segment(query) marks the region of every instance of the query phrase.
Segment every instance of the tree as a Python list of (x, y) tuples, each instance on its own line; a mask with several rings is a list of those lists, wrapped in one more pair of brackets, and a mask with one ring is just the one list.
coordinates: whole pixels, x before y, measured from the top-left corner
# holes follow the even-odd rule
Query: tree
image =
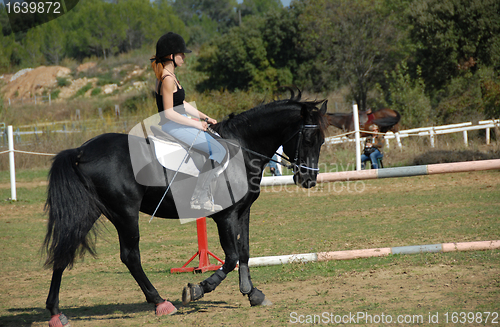
[(120, 19), (118, 11), (116, 9), (116, 5), (98, 0), (84, 0), (78, 7), (78, 11), (73, 10), (69, 13), (75, 13), (71, 22), (71, 27), (70, 38), (72, 41), (72, 45), (85, 53), (101, 56), (105, 59), (110, 55), (118, 52), (118, 46), (125, 38), (127, 25)]
[(42, 25), (41, 28), (41, 36), (43, 43), (41, 49), (48, 63), (55, 65), (58, 65), (64, 56), (66, 43), (65, 36), (62, 28), (58, 20), (56, 19)]
[(415, 56), (415, 65), (422, 67), (422, 75), (425, 80), (428, 90), (436, 92), (454, 77), (458, 76), (461, 72), (469, 70), (474, 73), (480, 65), (493, 66), (500, 70), (500, 2), (496, 0), (420, 0), (412, 3), (408, 17), (413, 27), (411, 31), (411, 37), (418, 47)]
[(32, 67), (39, 65), (43, 63), (42, 42), (42, 37), (41, 26), (37, 26), (27, 31), (26, 37), (23, 40), (23, 47), (22, 47), (24, 54), (23, 58), (25, 62), (30, 62)]
[(301, 21), (303, 22), (301, 47), (302, 51), (312, 58), (313, 64), (311, 69), (322, 73), (314, 86), (314, 91), (320, 91), (332, 86), (338, 76), (340, 82), (348, 85), (355, 100), (363, 111), (367, 108), (367, 95), (369, 90), (375, 87), (376, 83), (381, 80), (384, 71), (392, 67), (398, 59), (401, 48), (400, 43), (404, 35), (397, 25), (395, 20), (396, 14), (383, 10), (384, 0), (324, 0), (307, 2)]
[(254, 88), (253, 89), (263, 90), (273, 88), (276, 84), (277, 71), (271, 64), (267, 57), (267, 53), (266, 49), (259, 26), (265, 21), (262, 19), (255, 19), (252, 24), (246, 24), (240, 27), (233, 28), (226, 34), (218, 37), (213, 41), (205, 45), (201, 49), (199, 59), (199, 70), (208, 73), (209, 78), (201, 87), (211, 89), (226, 88), (230, 90)]
[(427, 125), (433, 122), (431, 111), (431, 105), (430, 98), (425, 93), (425, 81), (420, 77), (421, 71), (417, 66), (417, 78), (413, 79), (409, 71), (407, 64), (403, 61), (402, 63), (397, 65), (395, 69), (389, 73), (386, 73), (386, 77), (389, 81), (389, 89), (391, 108), (397, 111), (401, 114), (401, 123), (404, 127), (409, 128), (419, 127), (423, 125)]
[[(238, 20), (236, 10), (237, 4), (236, 0), (185, 0), (181, 1), (175, 1), (172, 5), (178, 17), (188, 26), (189, 34), (193, 36), (191, 44), (201, 44), (213, 38), (216, 34), (219, 35), (228, 32), (231, 27), (237, 25)], [(207, 29), (202, 28), (207, 26)]]
[(0, 73), (3, 72), (8, 72), (8, 71), (11, 66), (11, 61), (10, 61), (14, 46), (15, 45), (14, 40), (14, 35), (4, 36), (3, 33), (0, 33)]
[(273, 11), (277, 11), (283, 8), (283, 6), (280, 0), (243, 0), (243, 2), (239, 5), (239, 9), (242, 17), (249, 15), (257, 15), (261, 16), (268, 13)]

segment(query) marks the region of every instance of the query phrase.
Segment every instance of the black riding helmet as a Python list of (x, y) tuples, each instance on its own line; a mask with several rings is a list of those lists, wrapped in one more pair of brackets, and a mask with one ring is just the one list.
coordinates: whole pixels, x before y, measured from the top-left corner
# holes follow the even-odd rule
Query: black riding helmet
[(171, 32), (169, 32), (161, 36), (156, 45), (156, 61), (161, 62), (170, 61), (170, 60), (174, 61), (174, 65), (177, 66), (174, 59), (165, 59), (164, 57), (172, 54), (183, 53), (191, 53), (192, 51), (186, 48), (185, 40), (178, 34)]

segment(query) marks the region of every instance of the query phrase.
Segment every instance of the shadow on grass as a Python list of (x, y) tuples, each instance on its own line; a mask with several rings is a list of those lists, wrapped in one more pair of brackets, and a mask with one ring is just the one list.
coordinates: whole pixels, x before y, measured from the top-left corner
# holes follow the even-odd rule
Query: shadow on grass
[[(136, 313), (149, 312), (154, 316), (154, 305), (144, 302), (139, 303), (119, 304), (109, 304), (68, 308), (62, 308), (63, 313), (72, 321), (110, 320), (132, 319)], [(13, 308), (6, 310), (13, 315), (0, 317), (0, 326), (4, 327), (17, 326), (30, 326), (34, 323), (48, 323), (50, 319), (50, 315), (45, 308), (37, 307), (33, 308)], [(212, 308), (217, 309), (224, 308), (233, 309), (238, 307), (233, 306), (224, 301), (200, 301), (183, 306), (181, 301), (171, 301), (179, 310), (175, 315), (188, 315), (200, 312), (209, 312)]]

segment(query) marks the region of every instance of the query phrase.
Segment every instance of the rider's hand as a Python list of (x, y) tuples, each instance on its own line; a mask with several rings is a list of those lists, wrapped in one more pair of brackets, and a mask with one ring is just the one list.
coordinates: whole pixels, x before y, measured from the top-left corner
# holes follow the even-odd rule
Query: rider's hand
[(206, 131), (207, 131), (208, 125), (209, 124), (205, 121), (200, 121), (201, 125), (201, 130)]
[(214, 118), (207, 117), (207, 122), (210, 124), (217, 124), (217, 120), (213, 119)]

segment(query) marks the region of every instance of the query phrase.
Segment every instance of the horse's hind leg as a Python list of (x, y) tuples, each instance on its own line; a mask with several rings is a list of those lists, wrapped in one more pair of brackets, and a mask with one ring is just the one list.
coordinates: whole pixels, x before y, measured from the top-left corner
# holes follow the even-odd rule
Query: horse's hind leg
[(156, 312), (157, 316), (174, 314), (177, 310), (171, 302), (167, 301), (161, 297), (146, 275), (142, 267), (140, 255), (139, 244), (140, 239), (137, 218), (134, 222), (118, 224), (115, 224), (119, 235), (120, 245), (120, 256), (122, 261), (127, 267), (134, 278), (140, 287), (144, 294), (148, 303), (154, 303), (156, 306)]
[(61, 268), (59, 269), (54, 269), (53, 273), (49, 293), (46, 303), (46, 307), (51, 314), (51, 319), (49, 322), (49, 327), (70, 326), (67, 318), (59, 309), (59, 295), (61, 282), (63, 273), (66, 268)]

